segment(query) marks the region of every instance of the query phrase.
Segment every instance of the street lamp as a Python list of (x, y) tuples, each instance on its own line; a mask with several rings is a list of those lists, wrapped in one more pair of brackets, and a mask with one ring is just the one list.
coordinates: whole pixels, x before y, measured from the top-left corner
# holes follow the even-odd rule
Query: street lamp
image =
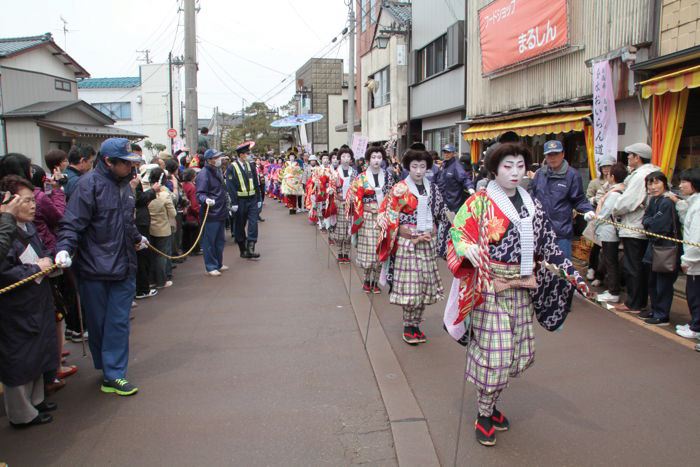
[(390, 40), (390, 36), (384, 35), (378, 35), (375, 40), (375, 44), (378, 49), (386, 49), (388, 46)]

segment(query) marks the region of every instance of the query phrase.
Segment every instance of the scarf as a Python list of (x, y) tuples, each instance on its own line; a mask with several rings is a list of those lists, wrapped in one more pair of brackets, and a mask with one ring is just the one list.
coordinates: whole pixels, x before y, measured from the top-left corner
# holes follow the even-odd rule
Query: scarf
[(416, 211), (416, 230), (419, 232), (432, 232), (434, 228), (434, 224), (433, 217), (429, 201), (431, 192), (431, 184), (425, 177), (423, 181), (426, 189), (425, 195), (420, 195), (417, 186), (410, 176), (405, 179), (405, 181), (410, 191), (418, 200), (418, 205)]
[(535, 208), (533, 201), (527, 191), (520, 187), (516, 187), (529, 214), (527, 218), (521, 218), (509, 198), (498, 183), (493, 182), (488, 184), (487, 189), (487, 194), (497, 205), (510, 221), (517, 229), (520, 237), (521, 253), (520, 273), (521, 277), (529, 276), (533, 274), (534, 262), (534, 249), (535, 243), (533, 227)]
[(353, 167), (348, 167), (348, 177), (343, 177), (343, 167), (342, 165), (337, 168), (337, 173), (339, 178), (343, 180), (342, 189), (342, 200), (344, 201), (346, 198), (348, 190), (349, 190), (354, 173)]
[(379, 180), (379, 186), (375, 186), (374, 175), (371, 170), (372, 169), (367, 169), (366, 173), (366, 177), (368, 181), (369, 185), (373, 190), (376, 196), (377, 202), (380, 207), (383, 201), (384, 195), (383, 188), (386, 182), (385, 176), (385, 172), (380, 169), (378, 176)]

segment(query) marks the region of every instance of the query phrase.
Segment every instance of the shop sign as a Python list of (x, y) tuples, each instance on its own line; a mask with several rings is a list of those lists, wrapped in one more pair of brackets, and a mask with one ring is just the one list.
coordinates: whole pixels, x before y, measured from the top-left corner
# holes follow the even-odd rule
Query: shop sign
[(496, 0), (479, 11), (480, 37), (482, 64), (482, 75), (487, 76), (519, 64), (570, 46), (569, 45), (568, 16), (568, 0)]
[(618, 138), (618, 127), (617, 123), (614, 90), (612, 84), (612, 75), (609, 61), (605, 60), (593, 64), (593, 114), (594, 136), (594, 152), (596, 164), (596, 168), (599, 167), (602, 160), (617, 160)]

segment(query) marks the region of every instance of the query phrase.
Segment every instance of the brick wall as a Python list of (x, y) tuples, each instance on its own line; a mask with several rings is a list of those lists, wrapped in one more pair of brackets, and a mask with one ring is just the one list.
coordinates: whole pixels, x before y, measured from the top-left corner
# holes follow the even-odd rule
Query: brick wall
[(659, 55), (665, 55), (692, 47), (696, 45), (700, 44), (700, 11), (700, 0), (663, 0), (662, 3), (660, 31)]

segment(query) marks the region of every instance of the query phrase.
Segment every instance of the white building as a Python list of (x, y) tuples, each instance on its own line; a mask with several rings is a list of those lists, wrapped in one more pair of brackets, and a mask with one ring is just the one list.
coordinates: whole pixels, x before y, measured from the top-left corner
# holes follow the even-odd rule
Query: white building
[[(170, 143), (167, 131), (170, 127), (170, 104), (168, 64), (145, 64), (140, 66), (139, 77), (93, 78), (78, 81), (78, 93), (80, 98), (91, 104), (116, 121), (115, 126), (146, 135), (148, 140), (155, 144), (159, 143), (169, 147)], [(182, 128), (179, 67), (172, 65), (172, 98), (173, 126), (178, 132), (178, 137)]]

